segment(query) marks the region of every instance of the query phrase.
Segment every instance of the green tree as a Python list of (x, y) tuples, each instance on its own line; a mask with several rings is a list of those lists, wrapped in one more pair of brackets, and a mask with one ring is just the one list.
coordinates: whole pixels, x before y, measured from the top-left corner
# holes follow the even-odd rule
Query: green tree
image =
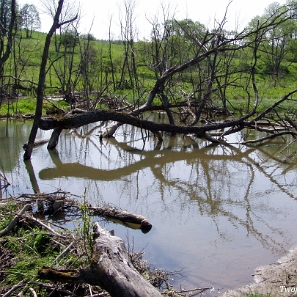
[(292, 24), (291, 38), (289, 44), (289, 53), (288, 60), (291, 62), (297, 62), (297, 20), (296, 16), (297, 8), (297, 1), (295, 0), (290, 0), (288, 1), (287, 2), (287, 6), (291, 8), (291, 9), (294, 13), (292, 15), (292, 20), (293, 26)]
[[(292, 18), (288, 18), (288, 7), (285, 5), (281, 5), (275, 1), (267, 7), (264, 16), (256, 17), (249, 23), (250, 29), (254, 30), (259, 26), (263, 28), (261, 36), (262, 40), (260, 47), (260, 58), (265, 65), (264, 72), (271, 75), (275, 82), (279, 79), (282, 69), (282, 64), (286, 59), (290, 51), (290, 46), (293, 34), (296, 32), (296, 21)], [(274, 19), (275, 26), (270, 27), (269, 30), (266, 30), (265, 25), (266, 23)]]
[(39, 14), (34, 4), (26, 4), (21, 8), (20, 12), (22, 29), (23, 27), (26, 31), (26, 36), (27, 38), (31, 38), (32, 36), (32, 31), (35, 30), (39, 29), (41, 27), (41, 23), (40, 19)]
[[(4, 64), (8, 59), (11, 53), (13, 42), (14, 35), (16, 30), (17, 17), (16, 16), (17, 11), (16, 0), (7, 1), (1, 0), (0, 3), (0, 73), (1, 85), (4, 86), (4, 76), (3, 78), (4, 70)], [(3, 90), (1, 87), (0, 91), (0, 95), (2, 98)]]
[(63, 46), (63, 49), (66, 51), (70, 49), (71, 51), (77, 45), (78, 41), (78, 34), (76, 30), (72, 30), (66, 29), (65, 31), (61, 33), (60, 38), (60, 46)]

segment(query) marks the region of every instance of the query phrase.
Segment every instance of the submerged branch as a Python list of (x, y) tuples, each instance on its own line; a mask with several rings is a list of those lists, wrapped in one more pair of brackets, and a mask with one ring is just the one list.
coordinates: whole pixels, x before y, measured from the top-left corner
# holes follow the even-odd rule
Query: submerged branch
[(258, 143), (262, 142), (266, 140), (270, 140), (280, 136), (287, 135), (292, 135), (296, 137), (297, 136), (296, 133), (291, 132), (289, 131), (285, 131), (287, 132), (283, 132), (275, 134), (268, 135), (268, 136), (257, 139), (244, 141), (239, 144), (243, 144), (245, 145)]

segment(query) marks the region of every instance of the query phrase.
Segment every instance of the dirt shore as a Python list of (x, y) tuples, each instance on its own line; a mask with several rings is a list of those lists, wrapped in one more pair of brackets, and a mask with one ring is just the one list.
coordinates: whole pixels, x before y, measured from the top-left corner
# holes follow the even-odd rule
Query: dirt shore
[(246, 296), (247, 294), (258, 293), (264, 296), (297, 296), (297, 246), (296, 246), (290, 250), (287, 255), (280, 258), (276, 263), (259, 267), (255, 270), (254, 277), (254, 283), (252, 283), (239, 289), (227, 291), (223, 296), (225, 297)]

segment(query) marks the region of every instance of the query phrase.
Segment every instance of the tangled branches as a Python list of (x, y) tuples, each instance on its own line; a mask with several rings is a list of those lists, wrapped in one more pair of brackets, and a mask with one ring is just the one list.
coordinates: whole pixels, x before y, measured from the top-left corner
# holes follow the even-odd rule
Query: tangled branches
[(7, 179), (5, 175), (2, 173), (0, 173), (0, 190), (4, 189), (10, 185), (10, 184)]

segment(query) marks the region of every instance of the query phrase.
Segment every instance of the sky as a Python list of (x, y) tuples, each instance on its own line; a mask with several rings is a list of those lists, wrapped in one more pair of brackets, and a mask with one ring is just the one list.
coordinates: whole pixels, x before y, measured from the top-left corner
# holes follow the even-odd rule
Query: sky
[[(175, 19), (180, 20), (187, 18), (203, 23), (208, 28), (213, 28), (215, 21), (221, 21), (225, 13), (227, 7), (230, 0), (140, 0), (131, 0), (135, 2), (135, 10), (134, 14), (138, 40), (148, 38), (151, 30), (151, 26), (148, 20), (153, 20), (157, 17), (161, 20), (163, 16), (162, 7), (169, 7), (169, 17), (174, 16)], [(81, 15), (79, 26), (79, 32), (84, 34), (89, 32), (99, 39), (108, 39), (108, 32), (110, 21), (112, 19), (111, 26), (112, 37), (117, 40), (120, 36), (120, 20), (123, 13), (123, 4), (126, 0), (81, 0), (80, 4), (78, 0), (67, 0), (75, 7), (80, 7)], [(287, 0), (281, 0), (277, 1), (271, 0), (233, 0), (228, 7), (226, 29), (244, 28), (253, 17), (263, 14), (265, 9), (273, 2), (277, 2), (281, 4), (285, 4)], [(21, 8), (25, 4), (34, 4), (39, 9), (42, 25), (41, 32), (47, 32), (52, 24), (52, 19), (44, 12), (44, 7), (41, 1), (54, 1), (52, 0), (19, 0), (18, 2)]]

